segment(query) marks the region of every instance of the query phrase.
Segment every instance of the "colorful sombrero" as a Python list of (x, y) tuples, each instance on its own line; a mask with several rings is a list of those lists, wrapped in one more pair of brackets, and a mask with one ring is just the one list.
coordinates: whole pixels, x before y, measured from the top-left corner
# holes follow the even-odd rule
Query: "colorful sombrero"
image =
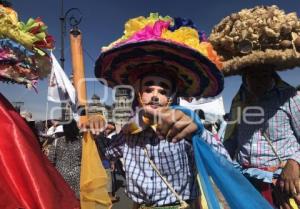
[(122, 37), (108, 46), (102, 48), (102, 52), (96, 63), (95, 70), (96, 77), (106, 79), (110, 88), (121, 84), (135, 86), (138, 80), (146, 73), (154, 71), (172, 75), (176, 78), (178, 96), (183, 96), (208, 97), (217, 95), (222, 91), (224, 82), (222, 73), (220, 72), (221, 64), (217, 55), (210, 43), (207, 42), (203, 33), (197, 31), (191, 21), (180, 18), (162, 17), (155, 13), (151, 13), (149, 17), (139, 17), (129, 20), (125, 25), (125, 31)]
[(226, 17), (214, 27), (210, 36), (209, 39), (215, 49), (221, 57), (223, 62), (223, 72), (225, 76), (230, 75), (241, 74), (243, 70), (250, 66), (264, 65), (271, 66), (273, 70), (285, 70), (300, 66), (300, 22), (296, 13), (285, 14), (284, 10), (280, 10), (277, 6), (273, 5), (274, 6), (259, 6), (249, 9), (245, 9)]
[(47, 27), (39, 18), (35, 19), (30, 18), (26, 23), (20, 22), (18, 19), (17, 13), (12, 9), (4, 6), (0, 4), (0, 80), (6, 82), (12, 82), (24, 84), (28, 87), (34, 87), (38, 79), (45, 78), (50, 73), (52, 62), (50, 58), (45, 51), (45, 49), (53, 49), (53, 38), (46, 33)]

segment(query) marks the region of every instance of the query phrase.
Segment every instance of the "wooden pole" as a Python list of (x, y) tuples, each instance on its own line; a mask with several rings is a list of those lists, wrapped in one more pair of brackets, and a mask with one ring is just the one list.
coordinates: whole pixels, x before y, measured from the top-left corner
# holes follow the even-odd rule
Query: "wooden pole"
[(77, 93), (79, 112), (80, 119), (79, 124), (86, 122), (87, 118), (87, 95), (85, 79), (84, 60), (83, 60), (82, 39), (82, 34), (79, 30), (79, 29), (76, 28), (71, 30), (70, 34), (71, 54), (72, 58), (73, 78), (75, 88)]

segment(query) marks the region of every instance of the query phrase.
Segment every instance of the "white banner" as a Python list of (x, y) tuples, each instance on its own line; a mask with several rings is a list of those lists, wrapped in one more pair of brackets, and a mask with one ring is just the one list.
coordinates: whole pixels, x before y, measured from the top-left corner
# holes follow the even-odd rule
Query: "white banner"
[(51, 56), (53, 64), (48, 87), (48, 100), (51, 101), (56, 102), (60, 102), (69, 98), (72, 103), (75, 104), (75, 89), (71, 82), (63, 70), (52, 52), (51, 51)]

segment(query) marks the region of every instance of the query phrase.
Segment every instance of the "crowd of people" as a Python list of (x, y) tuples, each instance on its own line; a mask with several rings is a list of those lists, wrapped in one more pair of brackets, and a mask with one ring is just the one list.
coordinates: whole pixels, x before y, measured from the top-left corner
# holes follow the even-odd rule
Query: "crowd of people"
[[(104, 127), (90, 124), (89, 130), (81, 130), (75, 120), (68, 122), (55, 120), (42, 132), (38, 132), (26, 115), (20, 116), (0, 93), (0, 118), (3, 129), (0, 133), (0, 200), (0, 208), (25, 208), (36, 209), (80, 208), (80, 174), (82, 154), (82, 140), (84, 131), (92, 131), (100, 158), (108, 179), (106, 188), (112, 204), (121, 200), (116, 194), (116, 172), (124, 176), (126, 195), (133, 201), (132, 209), (193, 208), (274, 208), (295, 209), (300, 207), (300, 91), (282, 80), (276, 71), (284, 70), (300, 66), (299, 58), (300, 21), (294, 13), (286, 14), (276, 6), (266, 7), (262, 6), (232, 14), (215, 26), (209, 38), (199, 32), (190, 20), (151, 13), (149, 17), (138, 17), (129, 20), (126, 24), (123, 36), (102, 49), (101, 53), (95, 64), (95, 77), (106, 80), (109, 87), (120, 85), (132, 85), (135, 91), (134, 114), (118, 133), (114, 123), (107, 122), (105, 118), (99, 117)], [(16, 12), (3, 2), (0, 6), (0, 28), (11, 28), (0, 30), (0, 80), (23, 84), (34, 87), (34, 82), (49, 73), (51, 62), (46, 50), (54, 47), (40, 19), (28, 21), (25, 26), (20, 27)], [(177, 105), (178, 98), (204, 98), (217, 96), (222, 92), (224, 85), (224, 76), (241, 75), (242, 83), (231, 104), (230, 113), (216, 123), (205, 123), (205, 112), (200, 110), (194, 111)], [(240, 199), (235, 195), (226, 194), (226, 186), (215, 178), (214, 173), (238, 182), (242, 182), (241, 190), (232, 191), (241, 195)], [(219, 170), (215, 170), (210, 161), (200, 160), (196, 145), (200, 141), (205, 143), (199, 150), (216, 157)], [(248, 194), (249, 203), (243, 204), (243, 194)], [(25, 35), (34, 37), (32, 42), (28, 43)], [(249, 21), (255, 17), (258, 23)], [(245, 32), (243, 27), (253, 30)], [(213, 194), (209, 189), (213, 184)], [(204, 178), (207, 172), (210, 179)], [(37, 33), (45, 33), (42, 37)], [(109, 204), (103, 208), (111, 208)]]

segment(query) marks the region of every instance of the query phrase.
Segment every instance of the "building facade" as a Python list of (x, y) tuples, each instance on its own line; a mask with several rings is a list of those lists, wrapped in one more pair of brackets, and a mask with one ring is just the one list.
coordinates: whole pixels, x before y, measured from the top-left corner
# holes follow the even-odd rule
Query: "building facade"
[(111, 106), (101, 103), (101, 101), (100, 97), (95, 94), (92, 97), (92, 102), (88, 104), (88, 113), (91, 114), (101, 114), (105, 117), (108, 122), (112, 122), (116, 124), (116, 126), (122, 127), (123, 125), (127, 123), (132, 116), (132, 101), (133, 97), (131, 89), (122, 87), (123, 88), (116, 88), (113, 94), (113, 102)]

